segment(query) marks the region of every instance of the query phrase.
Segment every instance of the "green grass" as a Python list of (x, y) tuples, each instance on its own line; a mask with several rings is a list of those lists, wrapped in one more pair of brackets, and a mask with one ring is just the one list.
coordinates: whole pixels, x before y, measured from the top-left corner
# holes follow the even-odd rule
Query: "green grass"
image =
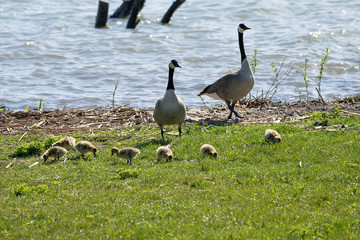
[[(75, 151), (70, 151), (66, 163), (52, 162), (29, 167), (33, 162), (42, 161), (37, 153), (14, 159), (11, 155), (20, 148), (35, 142), (41, 143), (44, 151), (47, 145), (54, 141), (54, 137), (35, 134), (26, 134), (19, 143), (20, 135), (10, 136), (0, 135), (0, 239), (116, 239), (222, 239), (357, 239), (360, 234), (360, 117), (338, 117), (328, 118), (328, 128), (338, 131), (315, 130), (312, 126), (315, 119), (299, 124), (277, 124), (270, 126), (282, 135), (282, 143), (273, 145), (263, 142), (263, 135), (268, 125), (234, 125), (222, 126), (190, 124), (183, 127), (184, 136), (180, 137), (165, 135), (174, 153), (174, 161), (156, 163), (156, 149), (161, 143), (160, 131), (155, 125), (127, 128), (119, 132), (78, 133), (73, 135), (77, 140), (89, 140), (97, 146), (99, 151), (95, 161), (90, 154), (84, 161)], [(140, 149), (141, 153), (129, 167), (125, 160), (109, 156), (112, 146), (132, 146)], [(200, 159), (199, 147), (204, 143), (215, 145), (220, 157), (216, 159)], [(6, 167), (13, 160), (13, 165)], [(302, 167), (297, 166), (301, 160)], [(177, 131), (175, 127), (169, 130)]]

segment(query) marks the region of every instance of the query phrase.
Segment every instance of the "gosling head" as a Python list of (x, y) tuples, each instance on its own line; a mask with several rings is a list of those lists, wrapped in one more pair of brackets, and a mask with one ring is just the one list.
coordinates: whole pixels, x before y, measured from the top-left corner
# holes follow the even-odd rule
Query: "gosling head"
[(176, 60), (171, 60), (171, 62), (169, 64), (169, 68), (174, 69), (177, 67), (181, 68), (181, 67)]
[(281, 137), (279, 136), (275, 136), (274, 139), (275, 144), (276, 143), (280, 143), (281, 141)]
[(46, 162), (49, 156), (45, 154), (44, 154), (40, 157), (45, 160), (43, 161)]
[(239, 24), (238, 28), (238, 32), (241, 33), (242, 33), (246, 30), (252, 29), (248, 27), (244, 24), (242, 23), (240, 24)]
[(119, 152), (119, 149), (117, 147), (113, 147), (111, 150), (111, 156), (112, 156), (118, 152)]

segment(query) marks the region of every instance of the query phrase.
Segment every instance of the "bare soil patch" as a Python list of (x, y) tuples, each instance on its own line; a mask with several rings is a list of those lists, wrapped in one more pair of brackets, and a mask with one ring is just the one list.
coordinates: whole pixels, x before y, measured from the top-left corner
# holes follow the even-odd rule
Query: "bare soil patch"
[[(138, 109), (125, 106), (105, 109), (78, 109), (45, 111), (41, 112), (35, 111), (21, 112), (23, 111), (0, 111), (0, 134), (19, 134), (27, 132), (36, 132), (49, 135), (59, 135), (76, 132), (88, 132), (100, 130), (115, 130), (136, 125), (153, 124), (152, 109)], [(204, 122), (220, 124), (249, 124), (291, 122), (296, 122), (308, 117), (309, 113), (326, 111), (330, 113), (339, 105), (344, 115), (355, 114), (360, 114), (360, 103), (328, 103), (324, 104), (315, 100), (311, 102), (298, 102), (290, 103), (272, 102), (259, 106), (246, 107), (245, 105), (237, 105), (236, 109), (243, 118), (232, 120), (226, 120), (229, 110), (224, 106), (197, 108), (188, 109), (186, 122)]]

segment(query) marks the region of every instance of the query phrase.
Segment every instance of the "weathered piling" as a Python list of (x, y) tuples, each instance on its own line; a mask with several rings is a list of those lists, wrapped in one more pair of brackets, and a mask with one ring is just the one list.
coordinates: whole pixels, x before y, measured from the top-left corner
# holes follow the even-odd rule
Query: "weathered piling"
[(123, 3), (117, 9), (110, 17), (111, 18), (125, 18), (129, 16), (130, 15), (134, 0), (123, 0)]
[(109, 7), (109, 3), (107, 2), (99, 1), (98, 8), (98, 10), (96, 19), (95, 28), (101, 28), (106, 26), (107, 20), (108, 11)]
[(142, 8), (144, 4), (145, 0), (134, 0), (129, 19), (126, 28), (134, 29), (140, 21), (141, 20), (137, 20), (137, 16), (140, 11)]
[(161, 21), (162, 24), (166, 24), (169, 23), (171, 18), (174, 13), (186, 0), (175, 0), (171, 6), (168, 10), (163, 17)]

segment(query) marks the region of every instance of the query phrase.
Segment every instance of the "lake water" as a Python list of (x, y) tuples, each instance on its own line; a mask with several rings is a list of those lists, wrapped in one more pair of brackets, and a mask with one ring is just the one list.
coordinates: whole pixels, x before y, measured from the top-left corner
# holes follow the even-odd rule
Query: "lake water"
[[(109, 28), (101, 29), (94, 28), (97, 11), (98, 1), (92, 0), (77, 1), (73, 0), (54, 1), (46, 0), (13, 0), (0, 2), (0, 104), (14, 110), (23, 110), (38, 107), (41, 99), (44, 108), (48, 110), (89, 106), (107, 107), (112, 105), (113, 94), (116, 82), (120, 80), (115, 95), (115, 106), (126, 105), (144, 108), (153, 108), (157, 99), (163, 96), (167, 84), (168, 64), (171, 59), (177, 59), (182, 68), (176, 69), (174, 78), (176, 91), (188, 107), (200, 107), (204, 105), (197, 95), (204, 87), (231, 71), (239, 69), (240, 63), (237, 35), (237, 25), (244, 22), (251, 30), (245, 32), (244, 39), (246, 52), (250, 60), (256, 49), (259, 62), (255, 76), (256, 80), (252, 94), (257, 95), (267, 90), (274, 76), (271, 61), (278, 66), (283, 63), (281, 75), (294, 64), (293, 70), (278, 89), (272, 100), (279, 101), (297, 101), (300, 95), (294, 89), (300, 87), (303, 99), (305, 92), (303, 77), (295, 71), (303, 68), (305, 59), (309, 60), (309, 70), (310, 78), (315, 78), (319, 73), (320, 58), (327, 47), (331, 51), (321, 85), (321, 94), (329, 100), (334, 96), (343, 97), (360, 93), (360, 1), (318, 1), (252, 0), (248, 1), (188, 0), (176, 11), (169, 25), (160, 25), (160, 20), (173, 1), (167, 0), (159, 0), (147, 1), (141, 13), (141, 21), (135, 30), (126, 29), (127, 19), (108, 19)], [(109, 15), (113, 13), (122, 1), (110, 1)], [(309, 91), (311, 97), (317, 97), (314, 82), (310, 82)], [(205, 101), (213, 104), (222, 102), (205, 97)]]

